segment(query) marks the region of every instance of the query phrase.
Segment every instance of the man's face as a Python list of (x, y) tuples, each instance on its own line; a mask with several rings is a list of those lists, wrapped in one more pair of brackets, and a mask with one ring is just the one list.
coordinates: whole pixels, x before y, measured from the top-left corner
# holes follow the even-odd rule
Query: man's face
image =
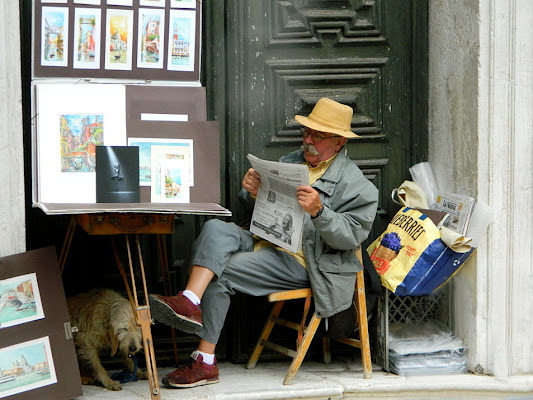
[(330, 158), (340, 150), (346, 141), (346, 138), (326, 132), (317, 131), (307, 127), (302, 128), (304, 156), (306, 161), (314, 167), (316, 166), (322, 161), (328, 160)]

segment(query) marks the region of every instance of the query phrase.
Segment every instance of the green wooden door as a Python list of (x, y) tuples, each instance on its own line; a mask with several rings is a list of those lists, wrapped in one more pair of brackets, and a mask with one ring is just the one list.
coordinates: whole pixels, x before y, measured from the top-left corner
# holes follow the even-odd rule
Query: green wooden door
[[(249, 152), (261, 158), (276, 160), (282, 155), (299, 147), (301, 143), (300, 127), (294, 119), (295, 114), (308, 114), (320, 97), (329, 97), (354, 108), (352, 130), (361, 137), (349, 140), (348, 149), (350, 156), (380, 191), (379, 211), (370, 240), (380, 234), (397, 209), (390, 199), (391, 190), (409, 178), (408, 167), (426, 159), (427, 146), (426, 131), (427, 3), (422, 1), (370, 0), (316, 0), (204, 1), (204, 41), (203, 82), (207, 86), (209, 114), (221, 122), (223, 162), (226, 179), (224, 186), (226, 205), (233, 211), (236, 221), (243, 217), (236, 198), (244, 173), (249, 167), (246, 156)], [(242, 319), (254, 315), (249, 306), (241, 304), (234, 313), (234, 359), (241, 359), (246, 355), (249, 345), (255, 341), (255, 323), (241, 323)]]

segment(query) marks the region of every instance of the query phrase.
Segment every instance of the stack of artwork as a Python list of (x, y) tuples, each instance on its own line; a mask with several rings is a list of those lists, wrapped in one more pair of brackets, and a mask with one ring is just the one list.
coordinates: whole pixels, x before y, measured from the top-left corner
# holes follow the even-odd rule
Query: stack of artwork
[[(199, 35), (197, 23), (199, 16), (196, 9), (197, 0), (140, 0), (134, 4), (132, 0), (36, 0), (36, 25), (34, 35), (35, 67), (34, 76), (74, 76), (107, 77), (110, 71), (122, 71), (118, 75), (113, 73), (111, 77), (137, 77), (143, 74), (142, 69), (150, 69), (159, 70), (149, 74), (151, 79), (177, 79), (171, 72), (189, 72), (188, 76), (198, 78), (198, 63)], [(48, 67), (67, 67), (52, 70)]]
[[(76, 203), (121, 202), (184, 203), (195, 202), (218, 203), (220, 194), (219, 143), (218, 123), (206, 120), (205, 101), (205, 89), (200, 87), (145, 86), (116, 84), (35, 84), (37, 121), (35, 133), (34, 158), (34, 203)], [(104, 147), (117, 150), (125, 146), (138, 148), (138, 159), (127, 155), (128, 148), (120, 151), (126, 155), (120, 163), (119, 172), (113, 172), (114, 162), (107, 161), (109, 172), (97, 169), (97, 153)], [(133, 175), (126, 173), (134, 160), (138, 175)], [(115, 186), (120, 186), (121, 190), (111, 195)], [(110, 192), (109, 196), (96, 195)]]

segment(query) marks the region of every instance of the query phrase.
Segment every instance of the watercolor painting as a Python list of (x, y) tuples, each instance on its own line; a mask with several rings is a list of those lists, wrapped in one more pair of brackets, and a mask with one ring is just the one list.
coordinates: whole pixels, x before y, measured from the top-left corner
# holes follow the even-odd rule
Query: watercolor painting
[(164, 10), (144, 9), (139, 9), (138, 43), (137, 56), (137, 66), (141, 68), (163, 68), (163, 58), (164, 38), (161, 34), (164, 30)]
[(181, 159), (174, 159), (164, 159), (160, 161), (160, 169), (161, 173), (160, 178), (160, 197), (156, 200), (163, 202), (190, 203), (190, 186), (188, 180), (189, 173), (188, 168), (188, 161)]
[(170, 6), (173, 8), (182, 8), (195, 9), (196, 7), (196, 2), (199, 0), (170, 0)]
[(2, 398), (57, 383), (57, 378), (51, 350), (50, 342), (48, 337), (44, 337), (0, 349), (0, 398)]
[(195, 51), (196, 41), (195, 43), (196, 31), (196, 12), (192, 10), (170, 10), (169, 33), (168, 58), (168, 70), (181, 71), (194, 71)]
[(96, 146), (104, 144), (104, 118), (103, 114), (64, 114), (59, 116), (60, 120), (60, 144), (61, 172), (94, 172), (96, 159)]
[(132, 47), (133, 19), (133, 11), (127, 10), (112, 9), (107, 11), (106, 36), (105, 69), (127, 70), (131, 70)]
[(61, 7), (42, 7), (41, 32), (41, 65), (46, 66), (67, 66), (68, 60), (66, 52), (68, 48), (68, 39), (69, 35), (68, 28), (68, 9)]
[(3, 280), (0, 281), (0, 328), (5, 328), (44, 318), (43, 308), (35, 272)]
[(74, 47), (73, 68), (100, 69), (100, 41), (101, 19), (101, 9), (76, 8), (74, 22)]
[(154, 165), (159, 167), (159, 158), (169, 158), (174, 155), (178, 155), (189, 161), (189, 167), (190, 173), (189, 182), (192, 187), (194, 185), (193, 160), (193, 140), (189, 139), (163, 139), (141, 138), (128, 138), (128, 146), (139, 146), (139, 180), (140, 186), (151, 186), (153, 177)]

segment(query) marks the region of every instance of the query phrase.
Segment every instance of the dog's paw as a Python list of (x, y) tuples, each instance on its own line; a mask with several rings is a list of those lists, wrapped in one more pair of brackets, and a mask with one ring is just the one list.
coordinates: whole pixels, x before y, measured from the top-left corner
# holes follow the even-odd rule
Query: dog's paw
[(147, 380), (148, 378), (148, 373), (145, 371), (138, 370), (136, 375), (138, 379), (143, 380)]
[(122, 390), (120, 383), (111, 379), (108, 379), (102, 382), (102, 383), (105, 388), (109, 390), (115, 391), (119, 391)]

